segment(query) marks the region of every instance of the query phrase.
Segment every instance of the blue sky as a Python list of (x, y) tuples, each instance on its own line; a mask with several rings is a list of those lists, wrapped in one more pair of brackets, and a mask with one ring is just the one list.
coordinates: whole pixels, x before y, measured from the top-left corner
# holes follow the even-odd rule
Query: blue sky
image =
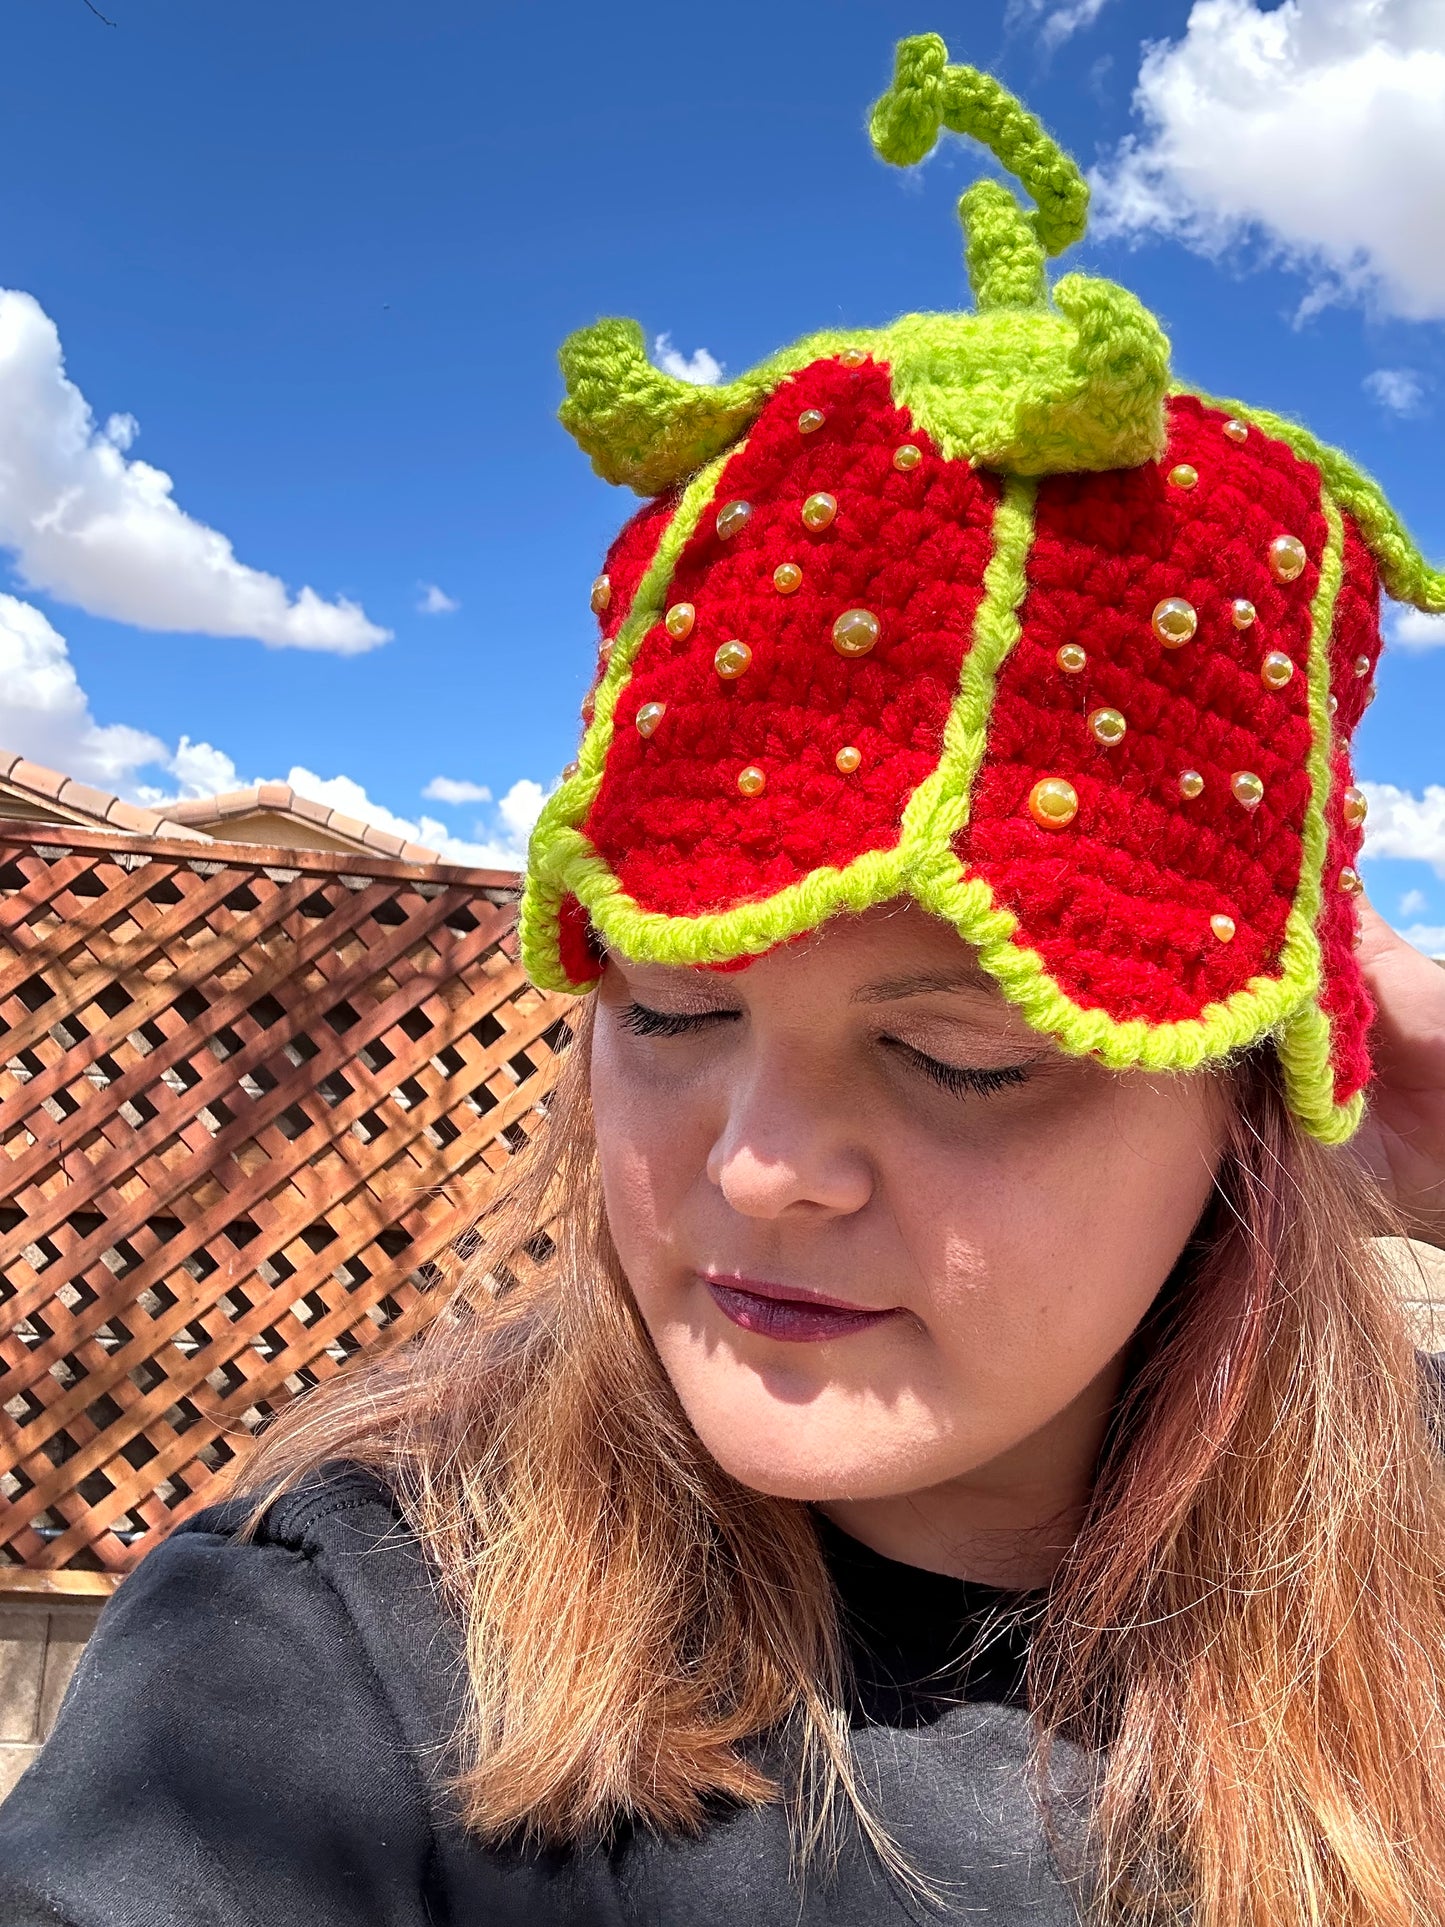
[[(1375, 472), (1429, 555), (1445, 556), (1439, 449), (1445, 358), (1445, 30), (1420, 0), (1202, 0), (979, 0), (924, 8), (881, 0), (608, 8), (438, 0), (255, 0), (246, 9), (103, 0), (109, 27), (80, 0), (15, 0), (5, 11), (6, 136), (0, 195), (0, 446), (0, 742), (133, 796), (284, 777), (410, 825), (457, 856), (507, 856), (570, 749), (593, 650), (587, 586), (631, 499), (602, 485), (556, 423), (558, 342), (602, 313), (624, 313), (733, 373), (806, 330), (961, 303), (964, 283), (953, 203), (982, 157), (956, 141), (913, 177), (876, 163), (862, 128), (901, 34), (928, 28), (1011, 83), (1100, 180), (1100, 221), (1078, 264), (1128, 282), (1163, 319), (1186, 379), (1300, 416)], [(1359, 770), (1377, 789), (1368, 885), (1383, 912), (1445, 951), (1445, 623), (1393, 648), (1359, 740)]]

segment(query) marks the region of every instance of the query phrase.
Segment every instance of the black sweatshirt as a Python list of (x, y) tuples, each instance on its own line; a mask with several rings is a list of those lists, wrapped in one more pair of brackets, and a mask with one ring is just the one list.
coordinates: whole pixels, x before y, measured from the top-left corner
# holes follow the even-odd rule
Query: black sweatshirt
[[(459, 1700), (460, 1637), (386, 1488), (357, 1468), (338, 1467), (277, 1503), (254, 1542), (238, 1543), (239, 1505), (202, 1514), (150, 1555), (105, 1609), (42, 1754), (0, 1810), (0, 1924), (12, 1927), (500, 1927), (701, 1927), (876, 1927), (926, 1916), (901, 1898), (859, 1842), (847, 1841), (836, 1876), (790, 1884), (788, 1832), (782, 1810), (720, 1807), (701, 1838), (678, 1840), (627, 1829), (605, 1846), (550, 1856), (484, 1846), (458, 1827), (440, 1783)], [(861, 1776), (894, 1836), (948, 1895), (939, 1918), (980, 1927), (1065, 1927), (1077, 1911), (1044, 1838), (1026, 1772), (1028, 1727), (1020, 1683), (1028, 1633), (1016, 1613), (964, 1674), (957, 1657), (973, 1632), (998, 1620), (1007, 1596), (885, 1560), (824, 1523), (823, 1542), (842, 1599), (858, 1681), (851, 1721)]]

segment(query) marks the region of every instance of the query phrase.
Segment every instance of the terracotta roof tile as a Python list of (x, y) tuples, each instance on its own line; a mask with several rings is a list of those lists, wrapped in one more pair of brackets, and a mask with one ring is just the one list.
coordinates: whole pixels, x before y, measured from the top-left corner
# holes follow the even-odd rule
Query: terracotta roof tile
[(439, 862), (438, 853), (297, 793), (286, 783), (264, 783), (252, 788), (167, 804), (163, 813), (131, 803), (74, 778), (31, 762), (18, 753), (0, 749), (0, 781), (49, 804), (91, 819), (99, 826), (129, 833), (210, 843), (218, 839), (206, 833), (206, 825), (217, 826), (232, 818), (273, 811), (319, 827), (380, 856), (423, 866)]
[(114, 827), (131, 833), (156, 835), (160, 834), (184, 837), (188, 840), (212, 840), (185, 826), (118, 798), (112, 798), (105, 814), (106, 822)]
[(58, 801), (62, 790), (71, 779), (63, 774), (21, 758), (12, 768), (8, 780), (35, 795)]
[(174, 819), (183, 822), (215, 821), (254, 810), (256, 806), (256, 792), (248, 790), (224, 793), (208, 798), (182, 800), (170, 806)]
[(67, 779), (58, 793), (58, 799), (68, 808), (82, 811), (106, 820), (112, 808), (118, 800), (114, 795), (74, 779)]
[(189, 841), (206, 842), (213, 840), (168, 814), (131, 804), (105, 791), (34, 762), (14, 752), (0, 751), (0, 781), (45, 805), (70, 810), (100, 826), (130, 833), (164, 837), (179, 837)]
[(190, 799), (169, 807), (175, 820), (198, 826), (217, 825), (232, 817), (270, 811), (313, 824), (377, 854), (424, 865), (439, 861), (437, 852), (399, 837), (296, 792), (287, 784), (267, 782), (246, 790), (231, 792), (208, 798)]
[(368, 838), (368, 825), (362, 821), (331, 810), (326, 818), (326, 827), (338, 836), (344, 836), (364, 844)]

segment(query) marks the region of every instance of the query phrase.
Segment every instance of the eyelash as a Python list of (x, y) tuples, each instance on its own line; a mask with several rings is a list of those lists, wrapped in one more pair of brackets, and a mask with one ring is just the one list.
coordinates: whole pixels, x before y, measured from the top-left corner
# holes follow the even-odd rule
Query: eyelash
[[(924, 1075), (950, 1094), (986, 1097), (1026, 1082), (1029, 1074), (1025, 1066), (1011, 1066), (988, 1069), (962, 1067), (945, 1064), (895, 1039), (884, 1040)], [(674, 1038), (695, 1032), (701, 1026), (738, 1015), (730, 1010), (706, 1013), (663, 1013), (634, 1002), (623, 1007), (619, 1020), (624, 1028), (636, 1036), (652, 1038)]]

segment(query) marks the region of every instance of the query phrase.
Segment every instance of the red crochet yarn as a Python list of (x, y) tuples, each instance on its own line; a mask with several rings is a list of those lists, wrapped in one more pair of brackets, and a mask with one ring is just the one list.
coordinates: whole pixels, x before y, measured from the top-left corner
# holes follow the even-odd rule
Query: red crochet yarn
[[(723, 540), (709, 509), (682, 552), (668, 595), (669, 604), (692, 602), (697, 612), (692, 632), (679, 642), (657, 621), (642, 642), (620, 704), (605, 776), (584, 828), (628, 893), (649, 909), (687, 916), (768, 895), (824, 866), (895, 844), (906, 800), (936, 765), (990, 554), (999, 483), (962, 463), (946, 463), (891, 402), (887, 372), (870, 363), (855, 371), (826, 360), (806, 370), (774, 397), (718, 481), (714, 503), (746, 500), (754, 512), (741, 532)], [(866, 658), (847, 660), (831, 647), (831, 626), (843, 611), (862, 607), (878, 616), (881, 640)], [(747, 673), (725, 682), (713, 666), (717, 648), (735, 638), (753, 650)], [(837, 498), (837, 518), (817, 533), (803, 525), (802, 504), (818, 491)], [(666, 723), (646, 739), (631, 725), (644, 703), (666, 703)], [(766, 767), (767, 788), (755, 798), (739, 793), (737, 777), (749, 765)], [(796, 591), (780, 593), (773, 572), (789, 562), (803, 571)], [(913, 471), (894, 468), (894, 451), (908, 441), (924, 456)], [(846, 746), (861, 752), (856, 773), (840, 773), (835, 755)], [(822, 427), (802, 435), (798, 415), (813, 407), (824, 413)]]
[[(1019, 919), (1024, 937), (1072, 999), (1121, 1019), (1186, 1019), (1277, 966), (1288, 912), (1298, 883), (1309, 778), (1308, 658), (1310, 611), (1326, 534), (1317, 472), (1256, 430), (1238, 445), (1223, 434), (1225, 417), (1187, 397), (1172, 404), (1169, 449), (1159, 464), (1098, 475), (1049, 478), (1040, 487), (1021, 638), (999, 677), (988, 751), (958, 853)], [(1066, 777), (1079, 793), (1079, 810), (1062, 851), (1058, 833), (1037, 827), (1025, 806), (1033, 783), (1051, 775)], [(1198, 611), (1198, 633), (1179, 649), (1163, 647), (1150, 621), (1158, 602), (1182, 596)], [(1269, 543), (1282, 532), (1299, 537), (1312, 559), (1294, 582), (1275, 582), (1268, 565)], [(1129, 728), (1115, 748), (1096, 743), (1086, 718), (1101, 706), (1119, 710)], [(1270, 650), (1289, 655), (1297, 671), (1280, 691), (1263, 684), (1259, 665)], [(1262, 779), (1263, 801), (1245, 809), (1230, 791), (1237, 771)], [(1082, 673), (1061, 672), (1056, 651), (1072, 642), (1088, 653)], [(1238, 629), (1230, 611), (1238, 598), (1254, 604), (1256, 619)], [(1179, 784), (1186, 769), (1204, 777), (1203, 793), (1186, 799)], [(1234, 940), (1221, 943), (1210, 925), (1215, 914), (1234, 920)], [(1194, 487), (1178, 487), (1167, 478), (1185, 464), (1198, 475)]]
[[(1311, 796), (1309, 638), (1327, 532), (1319, 472), (1259, 427), (1227, 433), (1222, 413), (1187, 395), (1169, 404), (1169, 449), (1159, 464), (1041, 481), (1018, 641), (1001, 667), (969, 819), (954, 845), (967, 873), (984, 878), (1062, 990), (1079, 1006), (1152, 1023), (1190, 1018), (1279, 970)], [(691, 633), (675, 638), (660, 619), (644, 635), (619, 696), (602, 785), (581, 828), (642, 909), (682, 918), (767, 898), (814, 872), (896, 844), (907, 799), (936, 767), (992, 551), (998, 479), (943, 455), (892, 401), (887, 369), (826, 359), (781, 384), (731, 459), (679, 559), (665, 600), (695, 606)], [(1370, 1006), (1355, 960), (1353, 903), (1338, 884), (1363, 835), (1343, 819), (1349, 736), (1362, 713), (1379, 648), (1377, 573), (1359, 533), (1347, 522), (1344, 581), (1336, 603), (1330, 662), (1337, 712), (1320, 935), (1338, 1102), (1367, 1083)], [(677, 502), (671, 496), (646, 505), (609, 552), (604, 639), (615, 635)], [(567, 897), (561, 915), (561, 962), (574, 983), (597, 975), (596, 948), (579, 904)], [(1055, 775), (1075, 785), (1079, 812), (1065, 833), (1039, 827), (1027, 808), (1034, 783)], [(848, 609), (870, 610), (880, 626), (873, 650), (847, 659), (830, 644), (834, 621)], [(1180, 648), (1165, 648), (1151, 622), (1157, 603), (1182, 596), (1198, 611), (1197, 634)], [(1292, 581), (1275, 578), (1269, 545), (1284, 534), (1302, 542), (1308, 562)], [(803, 525), (802, 504), (818, 490), (837, 498), (836, 518), (816, 531)], [(721, 678), (714, 652), (735, 639), (752, 652), (744, 674)], [(1106, 748), (1088, 722), (1101, 707), (1121, 712), (1127, 731)], [(718, 534), (717, 509), (739, 499), (753, 511), (735, 534)], [(1262, 801), (1245, 808), (1230, 786), (1245, 771), (1262, 780)], [(665, 704), (664, 722), (645, 737), (633, 721), (645, 703)], [(1295, 665), (1279, 688), (1260, 674), (1271, 651)], [(748, 765), (765, 771), (762, 793), (742, 794), (737, 778)], [(803, 572), (793, 593), (779, 592), (773, 572), (789, 562)], [(1059, 666), (1065, 644), (1086, 652), (1076, 674)], [(1180, 789), (1185, 770), (1204, 779), (1198, 795)], [(798, 429), (805, 409), (824, 417), (811, 434)], [(856, 770), (837, 765), (845, 746), (859, 752)]]

